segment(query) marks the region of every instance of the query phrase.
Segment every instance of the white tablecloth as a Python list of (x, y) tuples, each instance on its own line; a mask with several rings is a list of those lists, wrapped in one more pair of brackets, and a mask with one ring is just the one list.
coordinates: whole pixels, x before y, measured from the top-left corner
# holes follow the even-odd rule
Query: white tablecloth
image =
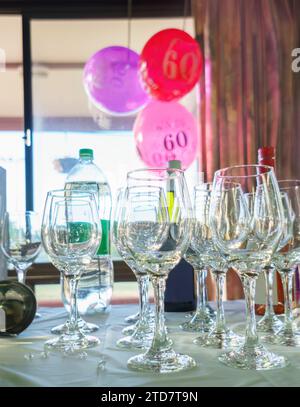
[[(287, 357), (291, 364), (283, 369), (261, 372), (240, 370), (223, 366), (216, 358), (221, 351), (217, 350), (201, 348), (192, 343), (197, 334), (182, 332), (178, 326), (181, 321), (186, 320), (184, 313), (166, 313), (166, 319), (170, 334), (174, 342), (174, 346), (177, 351), (187, 353), (195, 358), (198, 364), (197, 368), (185, 372), (163, 375), (144, 373), (136, 373), (128, 370), (126, 366), (127, 359), (136, 353), (119, 349), (115, 347), (116, 340), (120, 338), (122, 328), (128, 325), (124, 322), (124, 317), (137, 311), (135, 305), (120, 305), (113, 306), (109, 314), (88, 318), (89, 321), (103, 324), (97, 335), (101, 340), (101, 345), (93, 349), (88, 349), (85, 354), (74, 357), (68, 357), (58, 354), (52, 353), (45, 358), (43, 351), (43, 343), (51, 337), (50, 328), (65, 321), (67, 315), (63, 308), (40, 308), (42, 318), (36, 319), (28, 329), (16, 338), (0, 337), (0, 386), (102, 386), (106, 387), (117, 386), (125, 387), (146, 386), (170, 386), (183, 387), (194, 386), (198, 387), (205, 386), (300, 386), (300, 348), (296, 349), (274, 346), (269, 347)], [(226, 316), (231, 327), (240, 331), (243, 327), (245, 318), (243, 300), (225, 303)], [(104, 364), (99, 364), (100, 360), (104, 360)]]

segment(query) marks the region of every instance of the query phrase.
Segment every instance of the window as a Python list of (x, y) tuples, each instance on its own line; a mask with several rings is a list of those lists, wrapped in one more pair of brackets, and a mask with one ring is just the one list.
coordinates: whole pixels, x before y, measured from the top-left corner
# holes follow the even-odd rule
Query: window
[[(127, 46), (128, 20), (34, 20), (31, 23), (33, 111), (33, 122), (34, 208), (41, 212), (46, 192), (51, 189), (63, 187), (66, 175), (78, 156), (78, 150), (83, 147), (95, 149), (95, 161), (107, 176), (114, 196), (117, 188), (123, 184), (128, 171), (144, 165), (137, 155), (131, 130), (135, 117), (120, 118), (103, 115), (90, 105), (82, 83), (82, 71), (84, 64), (93, 53), (106, 46), (115, 45)], [(138, 52), (142, 50), (144, 44), (155, 32), (168, 27), (182, 27), (182, 19), (140, 19), (131, 21), (131, 48)], [(183, 102), (189, 110), (196, 112), (196, 99), (194, 91)], [(186, 29), (194, 36), (193, 19), (188, 19)], [(196, 171), (196, 164), (189, 172), (190, 178)], [(97, 124), (93, 118), (96, 114), (99, 120)]]
[[(33, 185), (34, 197), (33, 201), (35, 210), (42, 213), (46, 194), (49, 190), (63, 187), (67, 174), (76, 161), (80, 148), (93, 148), (95, 157), (95, 162), (103, 171), (107, 177), (112, 190), (112, 196), (115, 197), (117, 188), (124, 184), (127, 171), (145, 166), (137, 155), (131, 130), (135, 117), (118, 117), (106, 116), (91, 106), (85, 93), (82, 81), (82, 70), (85, 62), (97, 50), (110, 45), (120, 45), (127, 46), (128, 20), (38, 20), (32, 19), (31, 23), (33, 112)], [(131, 21), (131, 48), (140, 53), (145, 43), (155, 32), (168, 27), (182, 27), (182, 19), (144, 19)], [(184, 103), (189, 110), (196, 112), (196, 99), (194, 91), (185, 98)], [(188, 179), (192, 185), (197, 174), (196, 163), (188, 170)], [(192, 18), (187, 20), (187, 30), (194, 35)], [(119, 258), (117, 251), (113, 249), (113, 257)], [(40, 261), (45, 261), (45, 256), (41, 254)]]
[(25, 177), (24, 172), (25, 164), (25, 160), (23, 136), (23, 96), (22, 55), (22, 20), (21, 16), (12, 16), (0, 15), (0, 42), (1, 56), (0, 84), (0, 165), (6, 172), (6, 205), (9, 210), (14, 210), (25, 207)]
[[(162, 29), (172, 27), (182, 28), (183, 18), (137, 18), (131, 20), (131, 41), (128, 45), (128, 20), (124, 12), (122, 18), (81, 18), (80, 12), (74, 12), (75, 18), (57, 18), (52, 14), (48, 20), (46, 14), (38, 11), (31, 15), (0, 15), (0, 125), (0, 165), (7, 171), (7, 206), (9, 210), (33, 209), (42, 214), (45, 197), (48, 190), (63, 187), (67, 173), (76, 162), (79, 148), (94, 148), (96, 163), (106, 175), (110, 184), (114, 198), (118, 187), (124, 184), (126, 172), (144, 165), (137, 155), (131, 130), (135, 117), (115, 118), (105, 116), (90, 105), (82, 83), (82, 71), (84, 64), (93, 53), (106, 46), (115, 45), (129, 46), (139, 53), (148, 39), (156, 32)], [(58, 273), (52, 281), (53, 270), (48, 271), (45, 265), (38, 265), (28, 276), (36, 285), (59, 280)], [(183, 104), (196, 115), (196, 93), (194, 90), (183, 100)], [(57, 298), (59, 289), (50, 290), (45, 288), (39, 288), (40, 298)], [(197, 176), (197, 163), (195, 162), (186, 173), (188, 181), (192, 186)], [(192, 17), (185, 20), (185, 29), (194, 36), (194, 25)], [(154, 13), (167, 15), (172, 11), (167, 3)], [(177, 1), (173, 6), (177, 9), (174, 15), (181, 16), (183, 12), (183, 2)], [(29, 136), (27, 146), (24, 145), (24, 129)], [(47, 262), (45, 255), (41, 255), (39, 262)], [(118, 254), (114, 250), (113, 255), (118, 260)], [(153, 4), (147, 10), (153, 10)], [(117, 279), (123, 279), (124, 274)], [(141, 14), (147, 15), (147, 11)]]

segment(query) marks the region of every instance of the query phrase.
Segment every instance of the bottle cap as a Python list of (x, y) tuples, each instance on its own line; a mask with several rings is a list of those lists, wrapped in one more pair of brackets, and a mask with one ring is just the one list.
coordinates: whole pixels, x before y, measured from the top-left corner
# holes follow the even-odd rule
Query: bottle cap
[(179, 160), (170, 160), (168, 163), (169, 168), (174, 169), (181, 169), (181, 161)]
[(263, 158), (264, 157), (274, 157), (275, 155), (275, 147), (271, 146), (264, 146), (266, 147), (261, 147), (258, 149), (258, 153), (259, 157)]
[(93, 150), (91, 149), (81, 149), (80, 148), (79, 153), (80, 158), (88, 158), (93, 159)]

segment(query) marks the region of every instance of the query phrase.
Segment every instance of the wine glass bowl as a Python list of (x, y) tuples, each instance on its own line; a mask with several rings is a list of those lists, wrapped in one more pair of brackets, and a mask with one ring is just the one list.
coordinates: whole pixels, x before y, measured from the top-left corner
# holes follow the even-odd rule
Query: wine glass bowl
[[(255, 165), (245, 165), (225, 168), (215, 172), (210, 210), (210, 223), (214, 242), (217, 248), (226, 259), (229, 266), (234, 268), (241, 278), (245, 294), (247, 313), (245, 343), (237, 349), (222, 354), (218, 359), (228, 366), (246, 369), (265, 370), (284, 367), (287, 363), (284, 357), (268, 351), (259, 341), (256, 330), (255, 307), (255, 286), (257, 277), (270, 262), (273, 255), (279, 244), (283, 231), (284, 214), (278, 184), (273, 171), (271, 167)], [(251, 216), (244, 193), (255, 193), (253, 214)]]
[[(126, 243), (126, 225), (124, 222), (123, 213), (126, 204), (125, 197), (126, 190), (124, 188), (118, 190), (117, 201), (114, 215), (113, 226), (113, 240), (119, 253), (127, 264), (132, 270), (136, 277), (138, 283), (140, 308), (138, 320), (136, 321), (135, 325), (125, 328), (124, 333), (126, 336), (117, 341), (117, 346), (119, 347), (128, 349), (135, 348), (149, 348), (153, 335), (153, 325), (150, 313), (150, 309), (148, 301), (148, 297), (149, 277), (145, 270), (137, 265)], [(142, 211), (146, 210), (147, 205), (144, 207), (142, 206), (138, 209)], [(149, 201), (148, 201), (144, 204), (149, 204)], [(141, 206), (143, 202), (140, 202)]]
[(94, 194), (86, 192), (74, 191), (68, 192), (63, 190), (59, 191), (51, 191), (47, 194), (42, 225), (42, 239), (45, 250), (52, 262), (59, 270), (69, 282), (70, 290), (70, 317), (67, 325), (67, 331), (57, 338), (47, 341), (45, 345), (47, 348), (72, 353), (87, 347), (90, 347), (99, 344), (98, 338), (91, 336), (87, 336), (78, 328), (77, 292), (78, 282), (84, 266), (89, 264), (99, 246), (101, 239), (101, 225), (99, 219), (99, 215)]
[(219, 348), (219, 349), (237, 346), (241, 343), (241, 338), (229, 329), (226, 324), (223, 303), (223, 289), (225, 282), (228, 266), (226, 260), (215, 247), (212, 237), (209, 215), (211, 200), (212, 184), (203, 184), (195, 188), (195, 203), (194, 207), (195, 227), (192, 239), (192, 246), (198, 254), (203, 263), (209, 266), (216, 281), (217, 293), (217, 309), (216, 320), (207, 333), (201, 331), (199, 337), (194, 340), (195, 344), (207, 347)]
[[(150, 371), (158, 373), (169, 373), (189, 369), (196, 365), (194, 360), (189, 356), (176, 353), (173, 349), (165, 327), (164, 310), (164, 296), (166, 281), (168, 274), (182, 258), (190, 243), (191, 233), (192, 210), (184, 175), (181, 170), (169, 169), (148, 169), (129, 172), (127, 178), (127, 187), (125, 196), (126, 208), (123, 215), (126, 240), (128, 247), (138, 266), (146, 270), (153, 284), (156, 307), (155, 328), (153, 339), (150, 347), (145, 353), (133, 357), (128, 360), (128, 367), (133, 370), (144, 371)], [(145, 210), (139, 211), (141, 205)]]
[(1, 250), (6, 259), (15, 267), (17, 273), (18, 281), (25, 284), (26, 278), (26, 272), (39, 255), (41, 247), (40, 224), (39, 215), (32, 211), (26, 211), (22, 212), (5, 212), (2, 225), (1, 242)]
[(300, 331), (297, 327), (292, 314), (292, 304), (293, 296), (292, 291), (293, 281), (292, 281), (295, 268), (300, 262), (300, 180), (280, 180), (278, 183), (282, 194), (282, 198), (284, 213), (284, 231), (282, 240), (274, 256), (274, 263), (280, 274), (283, 283), (285, 303), (285, 308), (284, 323), (282, 327), (270, 341), (276, 344), (294, 347), (300, 347)]
[[(282, 322), (275, 314), (273, 306), (273, 290), (274, 268), (272, 261), (270, 264), (266, 265), (263, 269), (264, 276), (265, 280), (265, 298), (266, 296), (265, 305), (265, 312), (263, 317), (258, 321), (257, 326), (257, 330), (264, 334), (260, 337), (267, 341), (269, 337), (274, 337), (274, 336), (282, 326)], [(255, 197), (256, 193), (250, 192), (252, 193), (245, 193), (244, 196), (246, 200), (250, 216), (253, 216), (254, 212)]]

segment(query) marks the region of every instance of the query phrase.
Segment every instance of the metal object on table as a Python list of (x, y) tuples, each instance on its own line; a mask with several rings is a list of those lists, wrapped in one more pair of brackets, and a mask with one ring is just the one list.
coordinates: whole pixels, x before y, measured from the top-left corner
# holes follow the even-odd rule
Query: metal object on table
[(18, 335), (29, 326), (35, 317), (37, 306), (37, 302), (33, 291), (28, 287), (23, 284), (16, 281), (4, 280), (0, 282), (0, 336), (7, 335)]

